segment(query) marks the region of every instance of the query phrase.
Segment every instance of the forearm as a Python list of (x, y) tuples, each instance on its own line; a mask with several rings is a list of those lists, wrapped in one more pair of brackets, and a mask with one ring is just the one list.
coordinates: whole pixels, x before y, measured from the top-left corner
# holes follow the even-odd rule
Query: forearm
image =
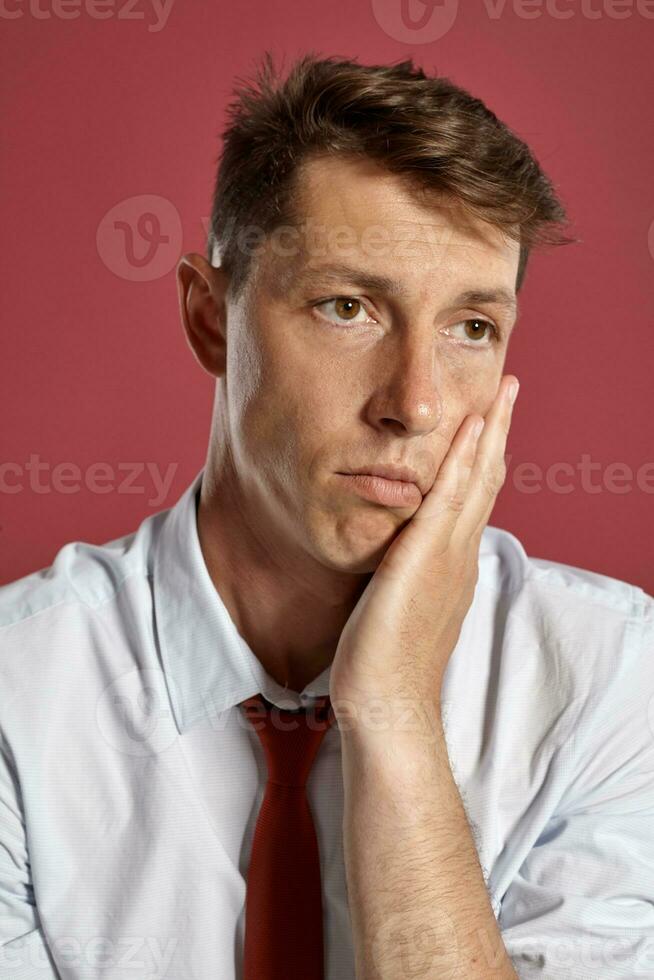
[(349, 900), (355, 952), (357, 980), (397, 980), (404, 977), (457, 980), (517, 980), (495, 919), (463, 805), (450, 766), (439, 713), (429, 714), (429, 732), (373, 731), (359, 724), (342, 733), (343, 767), (345, 799), (343, 835)]

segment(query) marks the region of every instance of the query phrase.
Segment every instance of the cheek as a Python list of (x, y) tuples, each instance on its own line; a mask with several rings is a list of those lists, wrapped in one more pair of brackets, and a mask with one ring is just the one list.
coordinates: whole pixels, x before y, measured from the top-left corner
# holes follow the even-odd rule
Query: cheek
[(466, 418), (473, 413), (486, 416), (492, 404), (501, 376), (495, 367), (484, 365), (482, 370), (469, 363), (474, 358), (468, 357), (465, 364), (452, 365), (452, 371), (442, 371), (439, 386), (439, 391), (442, 403), (442, 415), (438, 428), (438, 434), (445, 439), (444, 445), (439, 437), (435, 440), (440, 449), (444, 453)]
[(454, 378), (460, 383), (464, 382), (478, 387), (487, 385), (492, 378), (496, 376), (500, 367), (498, 360), (498, 347), (492, 347), (488, 350), (477, 350), (469, 349), (453, 340), (449, 341), (443, 338), (441, 343), (437, 345), (435, 356), (440, 367), (441, 374)]
[(241, 318), (229, 325), (228, 336), (225, 380), (230, 419), (235, 426), (248, 407), (255, 400), (264, 385), (266, 360), (264, 351), (258, 341), (258, 334), (249, 328)]
[(234, 369), (229, 384), (234, 384), (229, 393), (229, 424), (232, 438), (238, 445), (242, 464), (247, 460), (254, 470), (267, 472), (269, 482), (286, 485), (294, 484), (309, 470), (329, 435), (331, 414), (330, 404), (324, 397), (314, 378), (289, 361), (288, 357), (282, 358), (249, 344), (234, 355)]
[(447, 346), (438, 353), (439, 365), (438, 376), (443, 397), (449, 396), (453, 400), (470, 406), (469, 412), (475, 411), (492, 400), (499, 384), (502, 372), (502, 365), (492, 353), (480, 352), (469, 352), (453, 344)]

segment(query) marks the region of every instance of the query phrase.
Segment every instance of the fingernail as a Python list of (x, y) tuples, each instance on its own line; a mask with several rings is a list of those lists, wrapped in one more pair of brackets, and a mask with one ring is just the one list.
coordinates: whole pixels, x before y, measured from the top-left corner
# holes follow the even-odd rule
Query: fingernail
[(517, 381), (511, 384), (508, 389), (507, 396), (511, 405), (513, 405), (517, 397), (520, 385)]

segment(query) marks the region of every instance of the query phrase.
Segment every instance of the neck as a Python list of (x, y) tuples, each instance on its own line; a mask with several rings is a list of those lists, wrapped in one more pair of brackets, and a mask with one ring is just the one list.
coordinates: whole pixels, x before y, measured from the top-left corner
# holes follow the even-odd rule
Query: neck
[(203, 476), (197, 509), (197, 529), (202, 553), (211, 579), (240, 634), (271, 677), (282, 686), (300, 692), (332, 662), (341, 633), (370, 576), (339, 572), (324, 566), (290, 542), (281, 529), (275, 529), (262, 515), (266, 512), (259, 502), (248, 505), (245, 494), (233, 492), (230, 480), (218, 480), (207, 465)]

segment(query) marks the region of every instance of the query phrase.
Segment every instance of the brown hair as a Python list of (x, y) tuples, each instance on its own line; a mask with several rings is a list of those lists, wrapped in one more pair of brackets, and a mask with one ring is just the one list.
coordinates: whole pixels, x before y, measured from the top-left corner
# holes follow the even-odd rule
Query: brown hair
[(234, 90), (236, 98), (227, 108), (229, 123), (222, 135), (223, 147), (216, 178), (207, 251), (210, 262), (217, 245), (221, 264), (230, 277), (229, 294), (238, 297), (249, 275), (252, 249), (243, 248), (239, 233), (249, 225), (266, 236), (282, 225), (297, 227), (300, 219), (293, 209), (293, 194), (302, 162), (318, 154), (373, 158), (389, 171), (406, 177), (410, 186), (454, 198), (469, 214), (487, 221), (521, 243), (516, 289), (522, 284), (530, 248), (542, 244), (560, 245), (577, 241), (561, 231), (567, 220), (565, 211), (530, 149), (479, 100), (444, 77), (429, 77), (409, 59), (395, 65), (361, 65), (353, 61), (306, 54), (297, 61), (283, 82), (276, 71), (270, 53), (265, 51), (255, 82)]

